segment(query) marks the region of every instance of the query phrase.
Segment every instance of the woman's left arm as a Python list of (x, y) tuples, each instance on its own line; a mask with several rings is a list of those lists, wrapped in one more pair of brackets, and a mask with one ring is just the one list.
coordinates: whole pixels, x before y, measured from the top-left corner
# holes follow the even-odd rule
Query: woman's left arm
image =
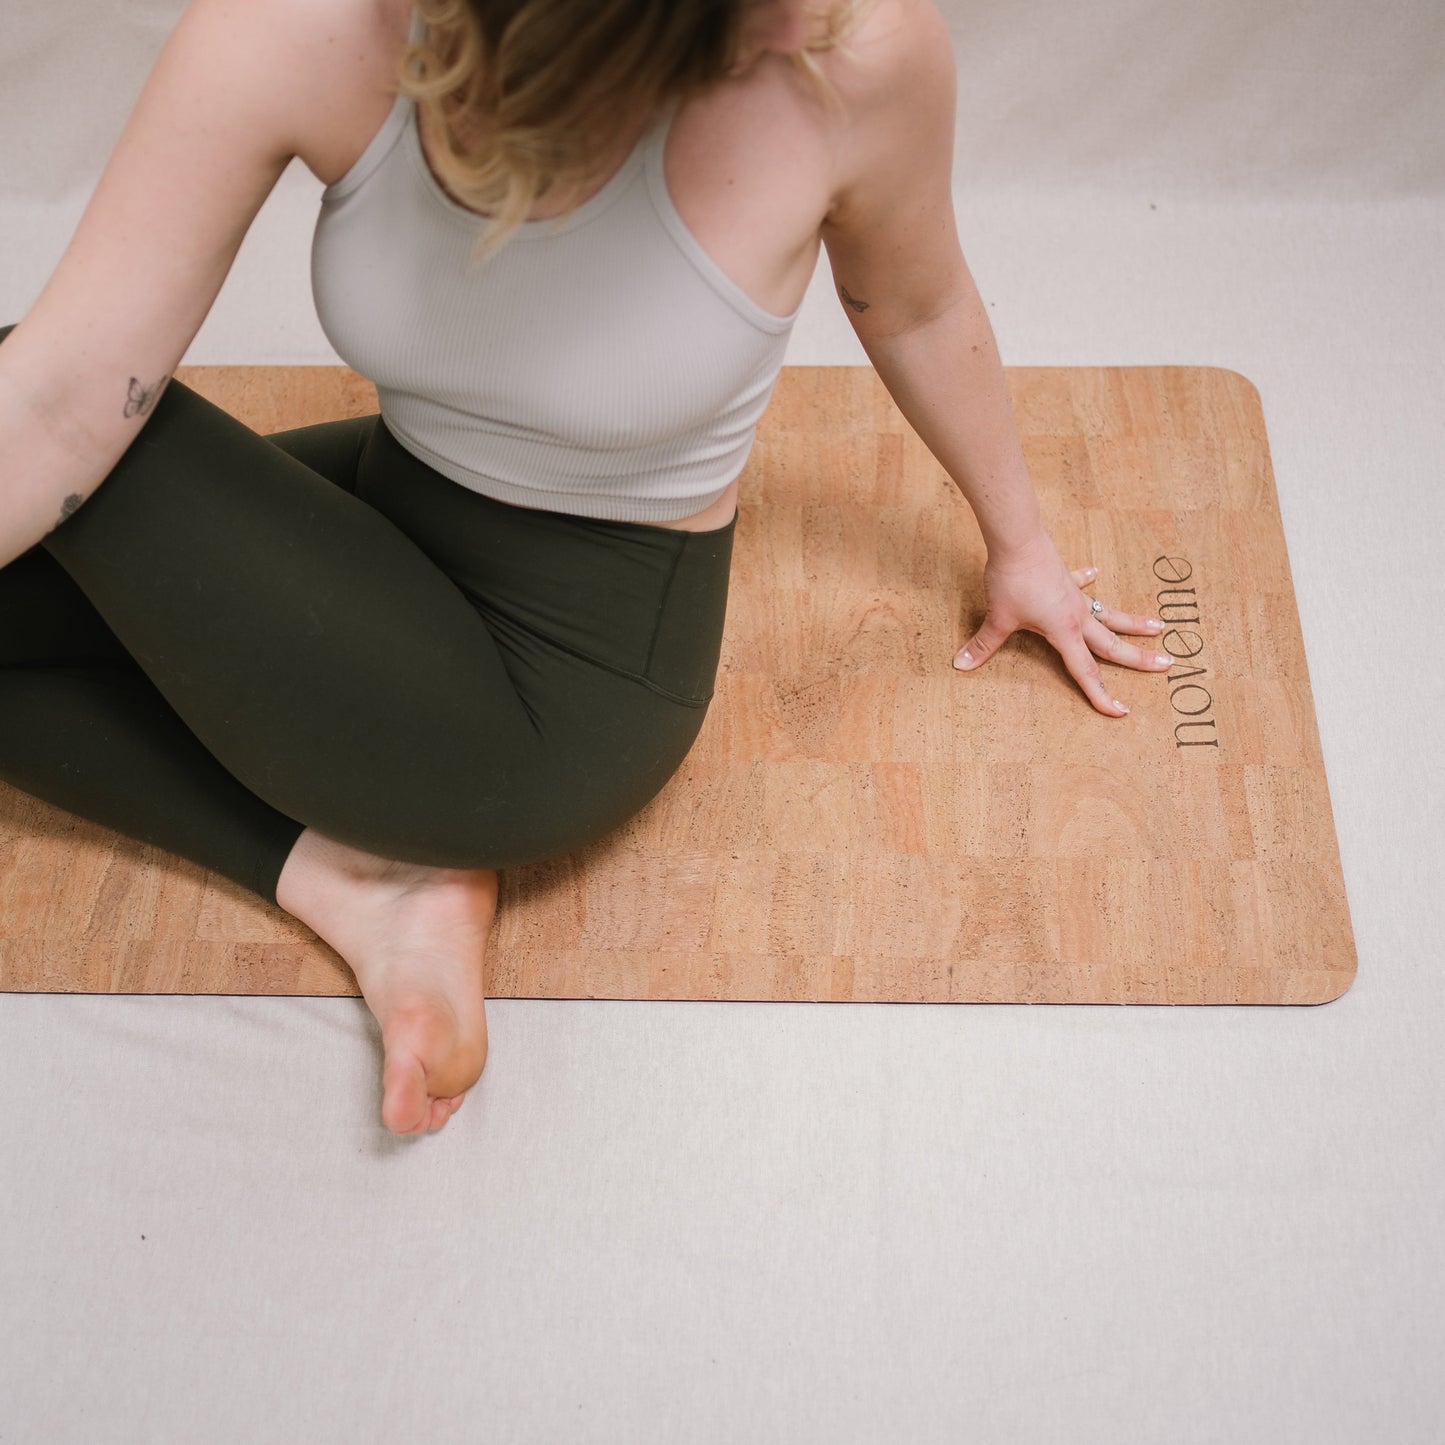
[(984, 575), (988, 606), (984, 623), (954, 661), (964, 671), (982, 664), (1020, 627), (1046, 636), (1096, 709), (1114, 717), (1127, 712), (1103, 681), (1093, 655), (1142, 670), (1165, 671), (1174, 659), (1123, 641), (1116, 632), (1157, 636), (1163, 624), (1093, 604), (1081, 587), (1095, 576), (1093, 569), (1067, 570), (1042, 524), (992, 326), (959, 246), (952, 200), (952, 161), (956, 82), (955, 62), (946, 26), (931, 0), (898, 0), (900, 23), (886, 33), (868, 57), (866, 88), (853, 97), (855, 113), (846, 152), (850, 164), (822, 230), (835, 282), (855, 333), (899, 410), (959, 487), (975, 513), (989, 553)]

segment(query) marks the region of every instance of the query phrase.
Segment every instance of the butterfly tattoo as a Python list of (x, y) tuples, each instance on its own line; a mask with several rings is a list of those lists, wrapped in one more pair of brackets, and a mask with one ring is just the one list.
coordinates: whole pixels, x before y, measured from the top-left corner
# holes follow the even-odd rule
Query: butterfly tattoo
[(128, 395), (123, 414), (127, 418), (139, 415), (145, 415), (153, 406), (160, 393), (169, 379), (168, 375), (147, 389), (134, 376), (129, 379)]

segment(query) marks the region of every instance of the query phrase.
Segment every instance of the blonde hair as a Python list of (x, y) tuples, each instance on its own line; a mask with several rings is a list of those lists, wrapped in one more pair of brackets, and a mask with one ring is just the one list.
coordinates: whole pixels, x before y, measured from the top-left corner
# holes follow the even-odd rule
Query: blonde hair
[[(444, 188), (460, 203), (488, 219), (471, 260), (477, 266), (502, 247), (542, 196), (575, 194), (600, 178), (600, 161), (616, 154), (618, 142), (642, 118), (717, 84), (735, 61), (749, 7), (759, 0), (414, 0), (429, 30), (422, 42), (405, 45), (398, 62), (397, 92), (413, 97), (427, 132), (431, 166)], [(830, 8), (809, 13), (826, 21), (826, 34), (789, 59), (809, 75), (825, 105), (841, 109), (837, 93), (809, 52), (836, 47), (853, 59), (846, 43), (877, 0), (818, 0)], [(477, 117), (490, 118), (490, 132), (478, 127)], [(559, 227), (579, 201), (556, 218)]]

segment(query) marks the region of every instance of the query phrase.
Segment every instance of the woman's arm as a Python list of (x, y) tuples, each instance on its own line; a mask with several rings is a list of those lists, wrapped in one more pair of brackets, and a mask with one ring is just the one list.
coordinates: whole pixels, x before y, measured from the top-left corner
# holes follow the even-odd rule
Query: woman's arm
[(0, 345), (0, 565), (6, 565), (57, 527), (95, 492), (146, 425), (177, 365), (211, 309), (250, 225), (295, 152), (306, 86), (327, 53), (331, 0), (191, 0), (161, 51), (65, 252), (33, 306)]
[(870, 360), (904, 416), (954, 480), (972, 506), (991, 555), (1032, 542), (1041, 528), (1038, 505), (1025, 464), (994, 333), (960, 248), (953, 206), (952, 165), (957, 83), (956, 64), (946, 24), (931, 0), (886, 0), (857, 65), (839, 67), (839, 84), (850, 114), (839, 141), (840, 171), (822, 233), (841, 303)]
[[(59, 419), (51, 425), (40, 415), (30, 394), (9, 375), (4, 367), (6, 345), (0, 344), (0, 486), (0, 566), (7, 565), (53, 530), (98, 487), (118, 459), (90, 450), (83, 432)], [(0, 343), (13, 327), (0, 329)]]
[(1116, 634), (1155, 635), (1161, 630), (1148, 619), (1101, 607), (1081, 591), (1095, 577), (1092, 569), (1067, 570), (1045, 529), (1021, 447), (994, 333), (959, 246), (952, 201), (952, 151), (955, 119), (956, 63), (946, 26), (931, 0), (897, 0), (854, 78), (851, 119), (839, 150), (845, 164), (822, 232), (842, 304), (870, 360), (904, 416), (959, 487), (972, 507), (989, 552), (983, 576), (987, 605), (984, 622), (954, 660), (967, 671), (982, 665), (1019, 628), (1036, 632), (1051, 642), (1095, 709), (1118, 718), (1127, 712), (1102, 677), (1094, 656), (1150, 672), (1168, 667), (1172, 659), (1125, 642)]
[(916, 327), (879, 339), (860, 338), (874, 367), (902, 414), (966, 497), (976, 517), (990, 556), (1003, 556), (1035, 546), (1043, 527), (1037, 499), (1024, 457), (995, 336), (981, 299), (965, 267), (966, 282), (946, 308)]

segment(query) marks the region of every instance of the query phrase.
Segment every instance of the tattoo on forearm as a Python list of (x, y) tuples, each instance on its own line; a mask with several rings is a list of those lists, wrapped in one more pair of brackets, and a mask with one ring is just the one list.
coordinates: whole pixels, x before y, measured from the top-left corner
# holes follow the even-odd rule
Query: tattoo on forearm
[(60, 517), (55, 526), (59, 526), (77, 510), (84, 500), (83, 496), (77, 493), (68, 495), (63, 502)]
[(123, 414), (127, 418), (139, 415), (144, 416), (152, 409), (157, 398), (170, 378), (165, 376), (148, 388), (142, 385), (136, 377), (130, 377), (128, 395)]
[(854, 297), (847, 291), (846, 286), (840, 285), (841, 296), (844, 302), (860, 313), (868, 309), (870, 303)]

